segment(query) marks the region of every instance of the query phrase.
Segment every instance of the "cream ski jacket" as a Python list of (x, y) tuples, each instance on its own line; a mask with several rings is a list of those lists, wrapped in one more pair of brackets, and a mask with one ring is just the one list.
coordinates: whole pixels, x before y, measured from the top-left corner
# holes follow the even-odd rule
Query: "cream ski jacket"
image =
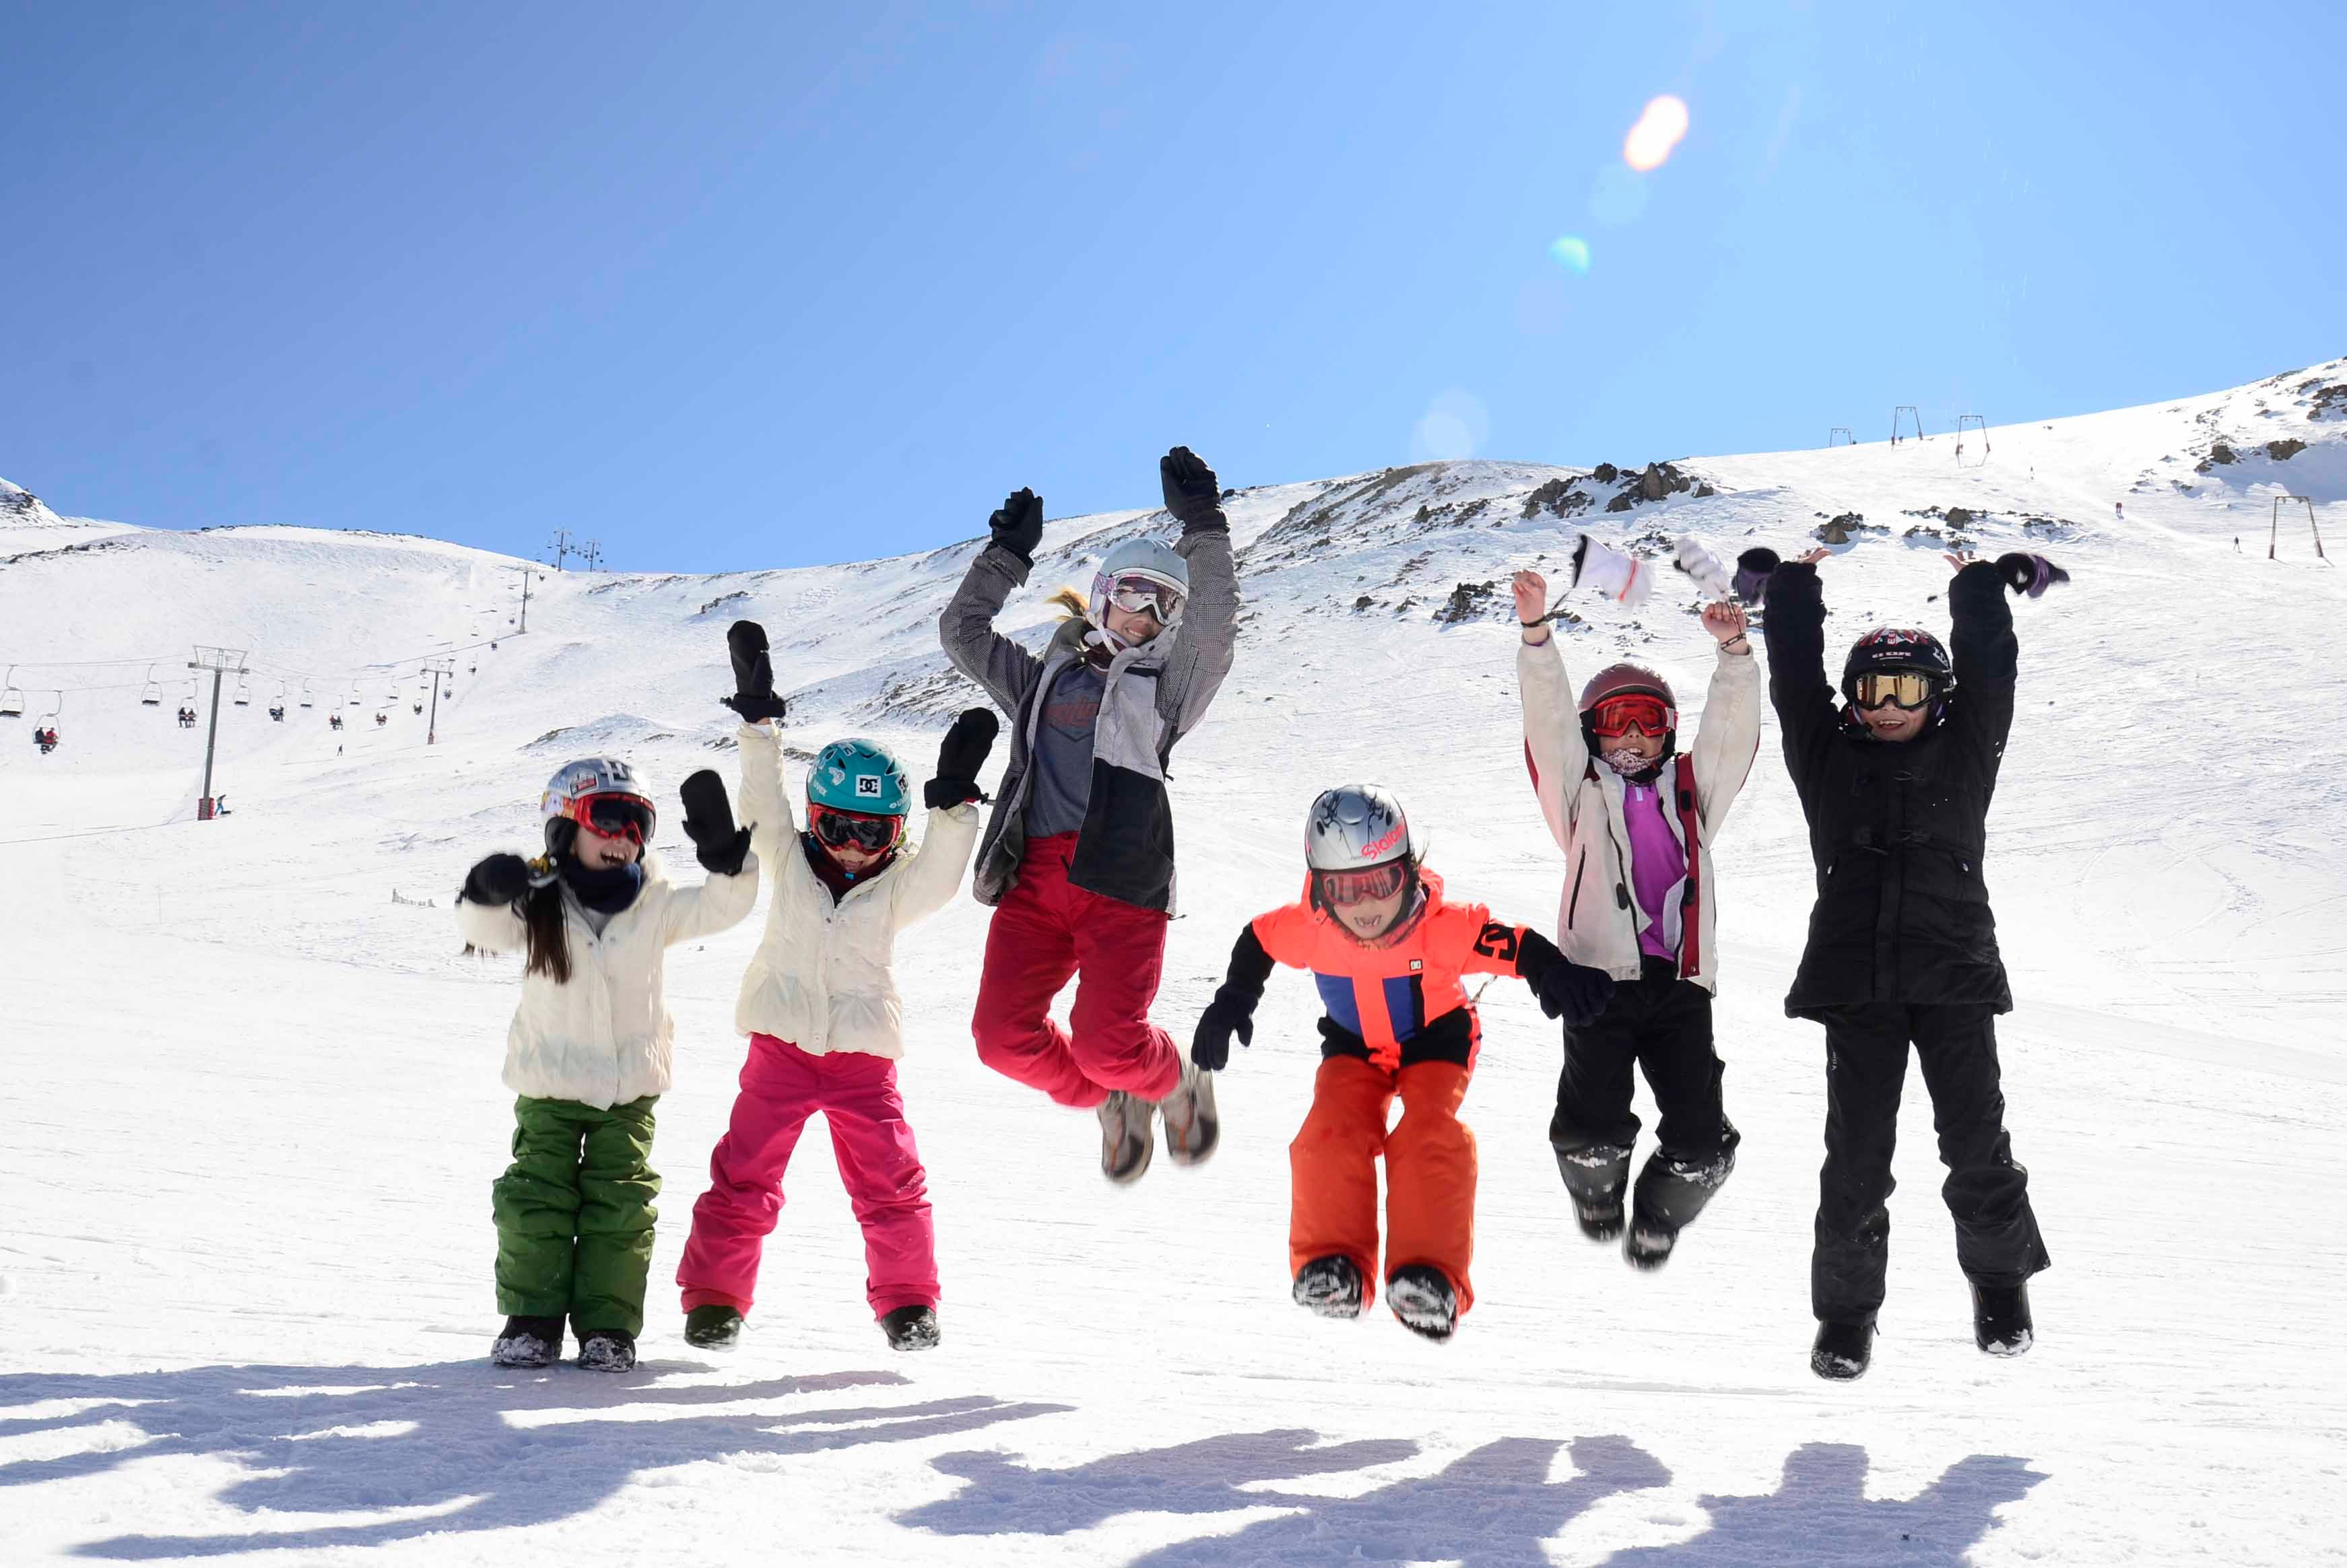
[[(519, 1095), (574, 1101), (600, 1109), (665, 1093), (671, 1086), (673, 1025), (664, 1003), (663, 974), (666, 947), (728, 929), (745, 918), (755, 901), (760, 863), (753, 855), (735, 876), (712, 876), (699, 888), (679, 888), (665, 880), (655, 859), (647, 857), (644, 881), (637, 898), (597, 932), (566, 884), (562, 890), (572, 976), (566, 984), (541, 973), (525, 973), (519, 1003), (510, 1027), (502, 1082)], [(518, 905), (484, 905), (459, 898), (455, 908), (459, 932), (475, 948), (492, 952), (525, 952), (527, 932)]]
[(852, 886), (837, 901), (806, 862), (794, 812), (782, 782), (780, 735), (772, 725), (741, 726), (743, 784), (740, 817), (752, 825), (753, 848), (772, 871), (773, 890), (764, 934), (743, 981), (734, 1021), (741, 1033), (764, 1033), (815, 1054), (847, 1051), (896, 1060), (904, 1054), (901, 998), (892, 980), (893, 951), (897, 933), (938, 911), (955, 896), (977, 843), (981, 818), (974, 803), (930, 810), (921, 844), (905, 843), (885, 871)]
[[(1642, 970), (1639, 933), (1652, 922), (1633, 895), (1622, 778), (1589, 754), (1555, 635), (1539, 646), (1519, 643), (1517, 659), (1528, 765), (1544, 818), (1567, 859), (1557, 944), (1571, 961), (1604, 969), (1618, 982), (1638, 979)], [(1721, 650), (1717, 656), (1698, 730), (1689, 749), (1695, 776), (1701, 897), (1697, 901), (1696, 969), (1684, 977), (1716, 993), (1717, 967), (1716, 921), (1718, 885), (1712, 863), (1711, 840), (1748, 776), (1758, 745), (1762, 681), (1757, 657)], [(1684, 878), (1667, 899), (1660, 934), (1672, 949), (1686, 957), (1681, 911), (1688, 883)], [(1675, 765), (1667, 760), (1656, 782), (1664, 793), (1664, 816), (1684, 853), (1686, 836), (1673, 801)]]

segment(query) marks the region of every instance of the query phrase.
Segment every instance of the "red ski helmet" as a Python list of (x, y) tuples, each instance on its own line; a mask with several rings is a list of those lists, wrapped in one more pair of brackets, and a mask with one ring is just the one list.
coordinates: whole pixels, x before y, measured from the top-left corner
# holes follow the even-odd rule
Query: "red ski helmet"
[[(1655, 697), (1676, 717), (1677, 702), (1669, 684), (1664, 677), (1650, 667), (1625, 660), (1603, 667), (1584, 684), (1579, 698), (1578, 709), (1585, 743), (1594, 754), (1601, 748), (1593, 723), (1594, 709), (1607, 698), (1633, 694)], [(1662, 755), (1668, 756), (1676, 748), (1676, 723), (1675, 717)]]

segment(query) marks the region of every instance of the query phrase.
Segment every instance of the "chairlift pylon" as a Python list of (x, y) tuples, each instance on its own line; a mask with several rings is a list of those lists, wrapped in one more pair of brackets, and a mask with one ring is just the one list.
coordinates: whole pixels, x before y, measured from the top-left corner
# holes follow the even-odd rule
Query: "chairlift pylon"
[(13, 672), (15, 666), (8, 667), (7, 676), (4, 684), (0, 684), (0, 718), (17, 718), (23, 715), (25, 708), (25, 693), (13, 682)]
[(1856, 445), (1854, 435), (1850, 427), (1834, 426), (1829, 429), (1828, 443), (1829, 448), (1846, 444)]
[[(1990, 454), (1990, 447), (1983, 416), (1974, 413), (1959, 415), (1956, 433), (1955, 458), (1960, 467), (1984, 467)], [(1965, 462), (1967, 430), (1977, 430), (1980, 441), (1981, 453), (1978, 461), (1970, 463)]]
[(1895, 446), (1901, 441), (1902, 415), (1914, 425), (1912, 439), (1921, 440), (1928, 439), (1923, 431), (1916, 405), (1896, 405), (1894, 409), (1891, 444)]

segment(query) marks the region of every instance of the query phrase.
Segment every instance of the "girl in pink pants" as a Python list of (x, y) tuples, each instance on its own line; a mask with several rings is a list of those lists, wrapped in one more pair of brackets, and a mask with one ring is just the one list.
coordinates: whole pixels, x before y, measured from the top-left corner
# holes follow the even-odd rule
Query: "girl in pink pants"
[(775, 871), (765, 932), (743, 982), (735, 1024), (751, 1041), (728, 1130), (711, 1157), (712, 1185), (698, 1201), (679, 1273), (688, 1343), (708, 1349), (734, 1345), (753, 1301), (763, 1245), (783, 1209), (782, 1177), (809, 1117), (821, 1111), (866, 1246), (868, 1301), (893, 1349), (915, 1349), (938, 1343), (938, 1284), (926, 1176), (897, 1088), (902, 1004), (891, 977), (897, 932), (942, 908), (957, 891), (979, 836), (977, 777), (998, 728), (990, 711), (974, 708), (958, 718), (943, 743), (937, 776), (925, 788), (928, 830), (917, 847), (904, 838), (912, 796), (907, 771), (885, 746), (861, 738), (835, 741), (818, 753), (808, 773), (806, 830), (800, 832), (781, 779), (780, 718), (763, 629), (744, 621), (733, 628), (742, 759), (742, 816)]

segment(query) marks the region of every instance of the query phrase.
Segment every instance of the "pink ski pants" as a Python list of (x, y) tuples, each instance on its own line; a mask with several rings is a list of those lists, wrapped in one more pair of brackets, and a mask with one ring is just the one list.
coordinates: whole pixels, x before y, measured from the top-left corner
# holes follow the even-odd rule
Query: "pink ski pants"
[(932, 1217), (923, 1169), (898, 1091), (895, 1061), (858, 1053), (810, 1054), (767, 1034), (753, 1033), (728, 1130), (711, 1156), (711, 1186), (694, 1205), (692, 1227), (677, 1275), (685, 1309), (726, 1303), (746, 1313), (753, 1304), (764, 1241), (775, 1227), (783, 1206), (782, 1177), (809, 1115), (825, 1115), (838, 1166), (866, 1239), (868, 1302), (876, 1318), (907, 1305), (935, 1305), (939, 1298)]

